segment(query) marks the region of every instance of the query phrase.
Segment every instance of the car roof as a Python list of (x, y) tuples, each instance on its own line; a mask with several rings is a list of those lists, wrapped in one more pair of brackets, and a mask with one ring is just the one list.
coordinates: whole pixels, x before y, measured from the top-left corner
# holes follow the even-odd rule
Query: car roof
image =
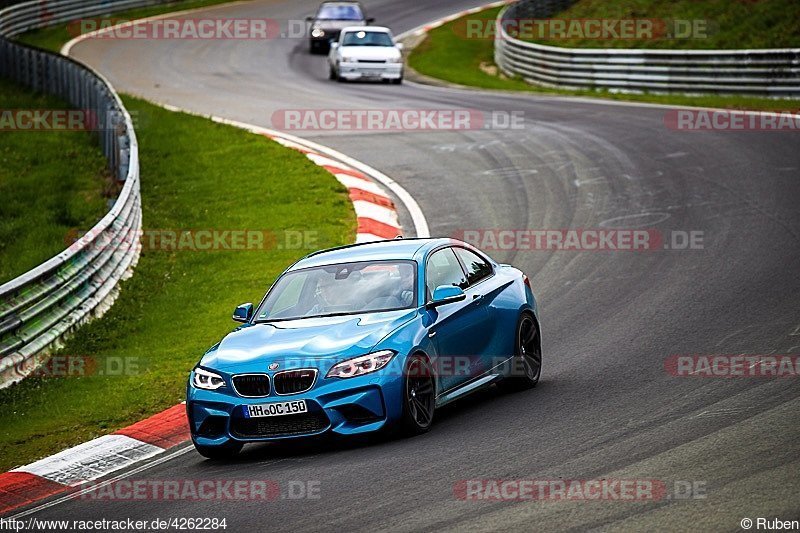
[(310, 267), (360, 261), (397, 260), (413, 260), (418, 253), (423, 252), (444, 244), (453, 244), (458, 242), (448, 238), (415, 238), (405, 239), (396, 239), (350, 245), (316, 252), (302, 259), (293, 265), (289, 270), (296, 270)]

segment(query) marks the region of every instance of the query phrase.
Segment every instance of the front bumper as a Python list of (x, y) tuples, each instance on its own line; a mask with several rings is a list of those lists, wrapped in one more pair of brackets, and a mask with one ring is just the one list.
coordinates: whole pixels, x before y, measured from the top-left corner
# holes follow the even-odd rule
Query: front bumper
[(309, 41), (316, 46), (325, 47), (329, 47), (330, 43), (339, 39), (340, 34), (340, 30), (325, 30), (324, 35), (317, 37), (309, 34)]
[[(218, 391), (199, 390), (190, 384), (187, 390), (187, 411), (192, 437), (196, 444), (207, 446), (224, 445), (230, 441), (245, 442), (261, 442), (310, 437), (324, 434), (353, 435), (377, 431), (399, 419), (402, 412), (402, 377), (387, 375), (382, 377), (380, 372), (348, 379), (320, 378), (311, 390), (300, 394), (277, 395), (272, 392), (269, 396), (258, 398), (241, 397), (229, 386)], [(254, 405), (295, 400), (306, 399), (308, 413), (259, 418), (245, 418), (244, 413), (247, 405)]]
[(395, 80), (403, 77), (403, 63), (377, 63), (351, 62), (345, 63), (343, 62), (339, 64), (339, 75), (347, 80), (370, 79)]

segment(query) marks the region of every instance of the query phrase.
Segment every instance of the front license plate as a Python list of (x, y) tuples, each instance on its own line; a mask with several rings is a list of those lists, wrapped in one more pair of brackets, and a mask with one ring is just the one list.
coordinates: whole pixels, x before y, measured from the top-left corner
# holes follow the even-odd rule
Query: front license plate
[(277, 402), (262, 404), (245, 406), (245, 418), (255, 418), (307, 413), (307, 406), (305, 400), (294, 400), (296, 401)]

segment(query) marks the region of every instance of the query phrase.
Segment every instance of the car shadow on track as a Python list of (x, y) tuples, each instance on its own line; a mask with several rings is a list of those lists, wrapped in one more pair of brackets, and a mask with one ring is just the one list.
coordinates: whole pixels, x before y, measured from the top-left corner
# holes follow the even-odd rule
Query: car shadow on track
[(388, 431), (362, 436), (335, 437), (329, 436), (304, 439), (294, 439), (283, 442), (250, 444), (234, 459), (226, 461), (214, 461), (221, 464), (228, 463), (234, 464), (261, 463), (266, 459), (273, 460), (290, 459), (337, 453), (345, 451), (388, 445), (442, 434), (452, 428), (463, 428), (464, 423), (479, 423), (475, 420), (481, 418), (481, 411), (509, 410), (508, 404), (512, 403), (532, 401), (548, 393), (548, 389), (553, 387), (554, 383), (543, 380), (534, 389), (518, 392), (503, 392), (495, 386), (479, 391), (436, 410), (436, 419), (429, 433), (421, 436), (404, 436)]

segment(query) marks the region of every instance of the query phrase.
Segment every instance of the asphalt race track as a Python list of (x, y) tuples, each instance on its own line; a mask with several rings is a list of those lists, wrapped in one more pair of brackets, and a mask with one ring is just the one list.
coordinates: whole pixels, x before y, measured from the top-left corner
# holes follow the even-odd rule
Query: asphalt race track
[[(302, 38), (267, 41), (163, 41), (91, 40), (76, 45), (71, 54), (100, 70), (120, 91), (205, 113), (273, 128), (272, 113), (282, 109), (466, 109), (525, 113), (525, 130), (377, 132), (292, 132), (353, 156), (394, 178), (417, 199), (436, 237), (472, 229), (644, 228), (661, 231), (703, 232), (703, 249), (641, 251), (488, 251), (496, 260), (512, 263), (529, 273), (542, 308), (544, 344), (544, 379), (535, 390), (511, 395), (491, 390), (439, 412), (433, 431), (419, 438), (362, 443), (325, 443), (289, 448), (250, 445), (236, 463), (213, 463), (189, 450), (132, 476), (141, 479), (259, 479), (319, 482), (319, 498), (260, 501), (67, 501), (37, 512), (36, 517), (60, 519), (226, 517), (232, 531), (588, 529), (736, 531), (742, 518), (800, 519), (800, 389), (797, 379), (675, 377), (665, 371), (665, 360), (673, 354), (800, 354), (800, 143), (796, 132), (681, 132), (665, 127), (665, 109), (532, 95), (506, 95), (420, 86), (330, 82), (324, 56), (310, 56)], [(459, 501), (453, 490), (460, 479), (659, 479), (674, 494), (675, 481), (695, 483), (704, 498), (667, 497), (649, 502), (593, 501)], [(366, 0), (369, 14), (398, 33), (473, 5), (475, 1)], [(213, 17), (301, 19), (315, 10), (317, 0), (257, 1), (211, 10)], [(414, 229), (399, 205), (406, 229)]]

